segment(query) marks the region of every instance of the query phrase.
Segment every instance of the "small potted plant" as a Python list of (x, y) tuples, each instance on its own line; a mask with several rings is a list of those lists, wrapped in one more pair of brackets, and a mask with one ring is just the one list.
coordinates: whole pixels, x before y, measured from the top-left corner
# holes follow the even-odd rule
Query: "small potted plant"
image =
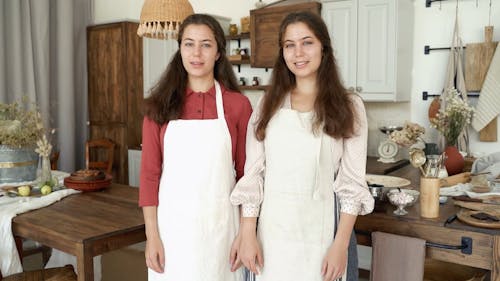
[(0, 183), (31, 181), (36, 179), (36, 175), (38, 163), (38, 155), (35, 151), (37, 144), (44, 134), (44, 128), (42, 118), (36, 107), (23, 99), (22, 103), (16, 101), (10, 104), (0, 103)]

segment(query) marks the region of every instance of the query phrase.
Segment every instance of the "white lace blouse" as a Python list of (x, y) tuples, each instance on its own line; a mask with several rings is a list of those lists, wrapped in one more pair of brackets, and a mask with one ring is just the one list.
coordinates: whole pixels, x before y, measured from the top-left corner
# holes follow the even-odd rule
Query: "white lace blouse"
[[(367, 151), (367, 141), (368, 129), (365, 109), (361, 98), (355, 95), (351, 95), (356, 113), (356, 117), (358, 121), (355, 135), (353, 137), (344, 139), (332, 139), (331, 144), (332, 144), (333, 158), (336, 175), (333, 188), (339, 199), (341, 212), (354, 215), (362, 215), (370, 213), (373, 209), (374, 205), (374, 201), (368, 189), (365, 178)], [(263, 197), (265, 162), (265, 151), (264, 142), (257, 140), (255, 135), (255, 131), (260, 112), (260, 101), (248, 124), (246, 146), (246, 158), (244, 175), (237, 183), (231, 195), (231, 203), (234, 205), (242, 205), (242, 217), (258, 217)], [(285, 99), (282, 108), (291, 109), (290, 96)]]

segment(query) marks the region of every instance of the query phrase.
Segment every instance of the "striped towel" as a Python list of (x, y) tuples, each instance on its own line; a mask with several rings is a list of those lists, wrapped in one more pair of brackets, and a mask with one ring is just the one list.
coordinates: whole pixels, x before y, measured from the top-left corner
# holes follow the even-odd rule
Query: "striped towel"
[(480, 131), (482, 129), (497, 116), (500, 114), (500, 47), (497, 46), (495, 53), (493, 57), (480, 93), (478, 101), (472, 121), (472, 126), (476, 131)]

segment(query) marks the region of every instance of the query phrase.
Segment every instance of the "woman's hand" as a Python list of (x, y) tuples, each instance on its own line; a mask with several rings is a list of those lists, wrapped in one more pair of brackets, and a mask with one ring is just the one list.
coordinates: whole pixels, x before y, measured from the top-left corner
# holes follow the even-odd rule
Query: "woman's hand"
[(243, 224), (241, 231), (241, 240), (239, 250), (239, 257), (246, 268), (252, 272), (257, 275), (260, 273), (260, 269), (262, 268), (264, 263), (263, 260), (262, 251), (259, 242), (257, 241), (255, 224)]
[(145, 253), (146, 263), (147, 267), (159, 273), (163, 273), (165, 265), (165, 256), (164, 251), (163, 244), (159, 236), (155, 234), (155, 236), (147, 239), (146, 244)]
[(239, 254), (239, 249), (241, 240), (241, 236), (239, 232), (238, 235), (235, 237), (231, 246), (230, 254), (230, 258), (231, 272), (234, 272), (241, 267), (242, 263)]
[(339, 246), (339, 244), (334, 242), (330, 247), (324, 259), (323, 260), (321, 272), (324, 281), (332, 281), (342, 277), (345, 271), (347, 263), (347, 248)]

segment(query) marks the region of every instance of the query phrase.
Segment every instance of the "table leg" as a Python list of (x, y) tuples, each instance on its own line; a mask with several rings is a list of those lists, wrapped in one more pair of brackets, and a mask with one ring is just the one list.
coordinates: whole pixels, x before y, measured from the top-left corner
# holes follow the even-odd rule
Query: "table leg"
[(492, 257), (492, 261), (491, 280), (494, 281), (500, 281), (500, 236), (494, 236), (494, 240)]
[(81, 244), (78, 245), (77, 263), (77, 267), (78, 281), (93, 281), (94, 279), (93, 264), (93, 257), (88, 249), (86, 249), (85, 245)]

